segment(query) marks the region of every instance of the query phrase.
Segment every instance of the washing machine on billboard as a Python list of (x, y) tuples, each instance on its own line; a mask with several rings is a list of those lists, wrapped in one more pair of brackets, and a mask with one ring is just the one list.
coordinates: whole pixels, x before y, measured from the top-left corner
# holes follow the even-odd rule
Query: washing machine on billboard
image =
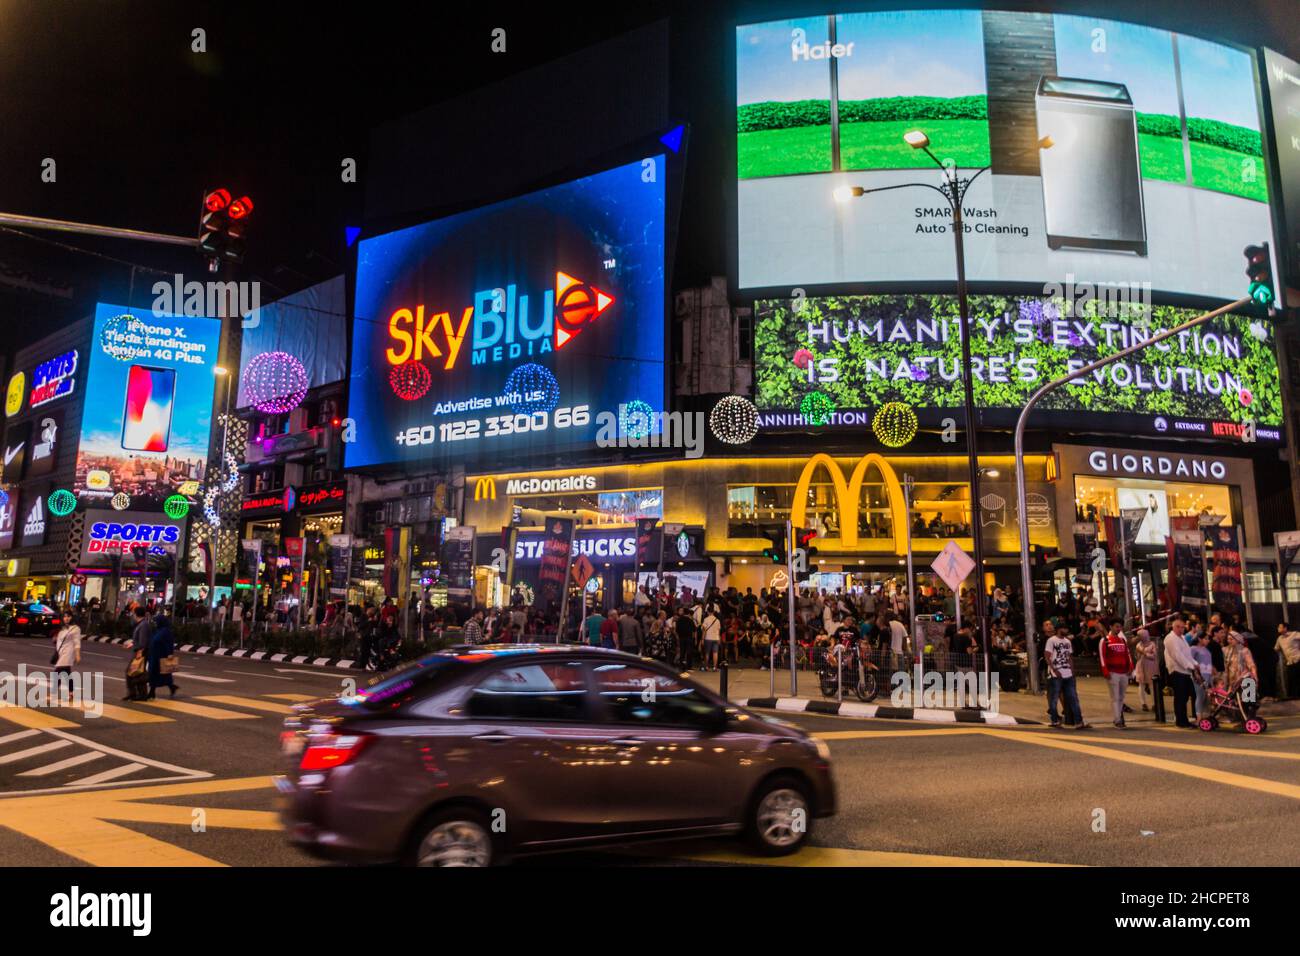
[(1125, 84), (1051, 76), (1042, 76), (1036, 94), (1036, 121), (1041, 144), (1040, 161), (1047, 241), (1052, 250), (1070, 247), (1148, 254), (1135, 106)]

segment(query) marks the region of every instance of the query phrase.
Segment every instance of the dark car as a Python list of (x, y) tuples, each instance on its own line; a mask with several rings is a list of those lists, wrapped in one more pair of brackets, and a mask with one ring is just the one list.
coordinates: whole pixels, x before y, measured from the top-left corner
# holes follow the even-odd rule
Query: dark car
[(39, 602), (19, 602), (0, 605), (0, 628), (6, 636), (25, 635), (32, 635), (44, 637), (52, 636), (57, 629), (63, 625), (63, 616), (50, 607)]
[(595, 647), (492, 645), (431, 654), (346, 697), (299, 705), (286, 721), (281, 743), (291, 770), (277, 781), (289, 840), (316, 856), (351, 862), (396, 862), (432, 866), (493, 864), (521, 854), (657, 839), (744, 834), (756, 850), (772, 856), (796, 851), (810, 835), (813, 819), (835, 813), (828, 748), (796, 727), (740, 709), (656, 661)]

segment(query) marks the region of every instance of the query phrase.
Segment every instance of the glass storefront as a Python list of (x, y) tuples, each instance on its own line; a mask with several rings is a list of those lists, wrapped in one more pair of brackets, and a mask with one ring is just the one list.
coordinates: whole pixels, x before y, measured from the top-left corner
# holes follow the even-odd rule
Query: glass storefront
[(1137, 544), (1164, 547), (1166, 538), (1170, 533), (1170, 517), (1223, 516), (1225, 524), (1241, 524), (1241, 499), (1239, 490), (1230, 485), (1176, 482), (1130, 478), (1116, 478), (1076, 475), (1074, 479), (1076, 514), (1079, 520), (1101, 522), (1106, 516), (1118, 516), (1121, 510), (1143, 508), (1147, 513), (1138, 531)]

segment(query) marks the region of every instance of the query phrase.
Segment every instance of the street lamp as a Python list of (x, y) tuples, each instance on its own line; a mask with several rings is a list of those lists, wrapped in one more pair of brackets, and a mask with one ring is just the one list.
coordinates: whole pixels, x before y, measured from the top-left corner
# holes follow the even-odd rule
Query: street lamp
[[(225, 366), (217, 365), (213, 367), (213, 374), (225, 382), (225, 392), (222, 439), (222, 447), (217, 469), (218, 476), (224, 467), (227, 453), (230, 410), (231, 388), (232, 377), (229, 370)], [(214, 580), (216, 563), (219, 552), (219, 530), (212, 535), (212, 556)], [(209, 611), (215, 607), (215, 586), (210, 590), (209, 599)], [(231, 598), (233, 602), (234, 589), (232, 580)], [(232, 573), (232, 578), (237, 576), (237, 567)]]
[(912, 187), (930, 188), (941, 193), (951, 208), (956, 259), (962, 358), (962, 379), (964, 394), (971, 507), (971, 532), (975, 566), (977, 599), (975, 605), (976, 619), (986, 660), (989, 652), (986, 605), (983, 580), (984, 568), (979, 495), (979, 469), (971, 357), (969, 306), (965, 267), (962, 207), (967, 191), (975, 179), (990, 167), (983, 167), (968, 178), (959, 178), (953, 168), (946, 167), (930, 149), (930, 138), (922, 130), (910, 130), (903, 134), (903, 141), (913, 149), (922, 150), (944, 173), (942, 187), (926, 183), (906, 183), (881, 187), (841, 186), (832, 193), (836, 201), (843, 202), (872, 193)]

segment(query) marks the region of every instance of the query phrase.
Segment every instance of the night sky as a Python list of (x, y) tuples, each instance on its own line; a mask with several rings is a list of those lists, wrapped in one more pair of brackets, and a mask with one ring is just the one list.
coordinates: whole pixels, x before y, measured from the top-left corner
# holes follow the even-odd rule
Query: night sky
[[(668, 3), (563, 4), (257, 3), (191, 0), (0, 0), (0, 211), (78, 220), (184, 235), (195, 234), (203, 190), (220, 185), (254, 198), (256, 210), (244, 278), (260, 278), (274, 298), (344, 270), (344, 226), (361, 220), (363, 186), (340, 182), (340, 160), (357, 157), (364, 178), (368, 132), (377, 124), (672, 14), (675, 56), (693, 59), (693, 77), (715, 77), (682, 111), (694, 122), (690, 175), (697, 191), (715, 192), (728, 173), (725, 119), (733, 87), (725, 69), (734, 23), (828, 11), (964, 5), (948, 3)], [(0, 353), (7, 354), (61, 325), (88, 314), (96, 298), (124, 302), (130, 290), (130, 267), (0, 231)], [(1087, 3), (1005, 3), (1000, 6), (1093, 13), (1137, 20), (1248, 44), (1266, 43), (1300, 56), (1300, 23), (1293, 0), (1258, 0), (1225, 6), (1218, 0), (1148, 3), (1095, 0)], [(196, 252), (159, 246), (42, 232), (42, 239), (77, 246), (166, 273), (202, 270)], [(702, 258), (684, 276), (719, 270), (719, 241), (681, 244), (682, 255)], [(685, 229), (723, 230), (716, 216), (691, 218), (689, 185)], [(140, 304), (158, 275), (137, 273), (134, 303)], [(507, 54), (490, 52), (491, 29), (507, 28)], [(57, 162), (57, 183), (43, 183), (39, 174), (46, 156)], [(205, 28), (207, 53), (191, 52), (191, 30)]]

